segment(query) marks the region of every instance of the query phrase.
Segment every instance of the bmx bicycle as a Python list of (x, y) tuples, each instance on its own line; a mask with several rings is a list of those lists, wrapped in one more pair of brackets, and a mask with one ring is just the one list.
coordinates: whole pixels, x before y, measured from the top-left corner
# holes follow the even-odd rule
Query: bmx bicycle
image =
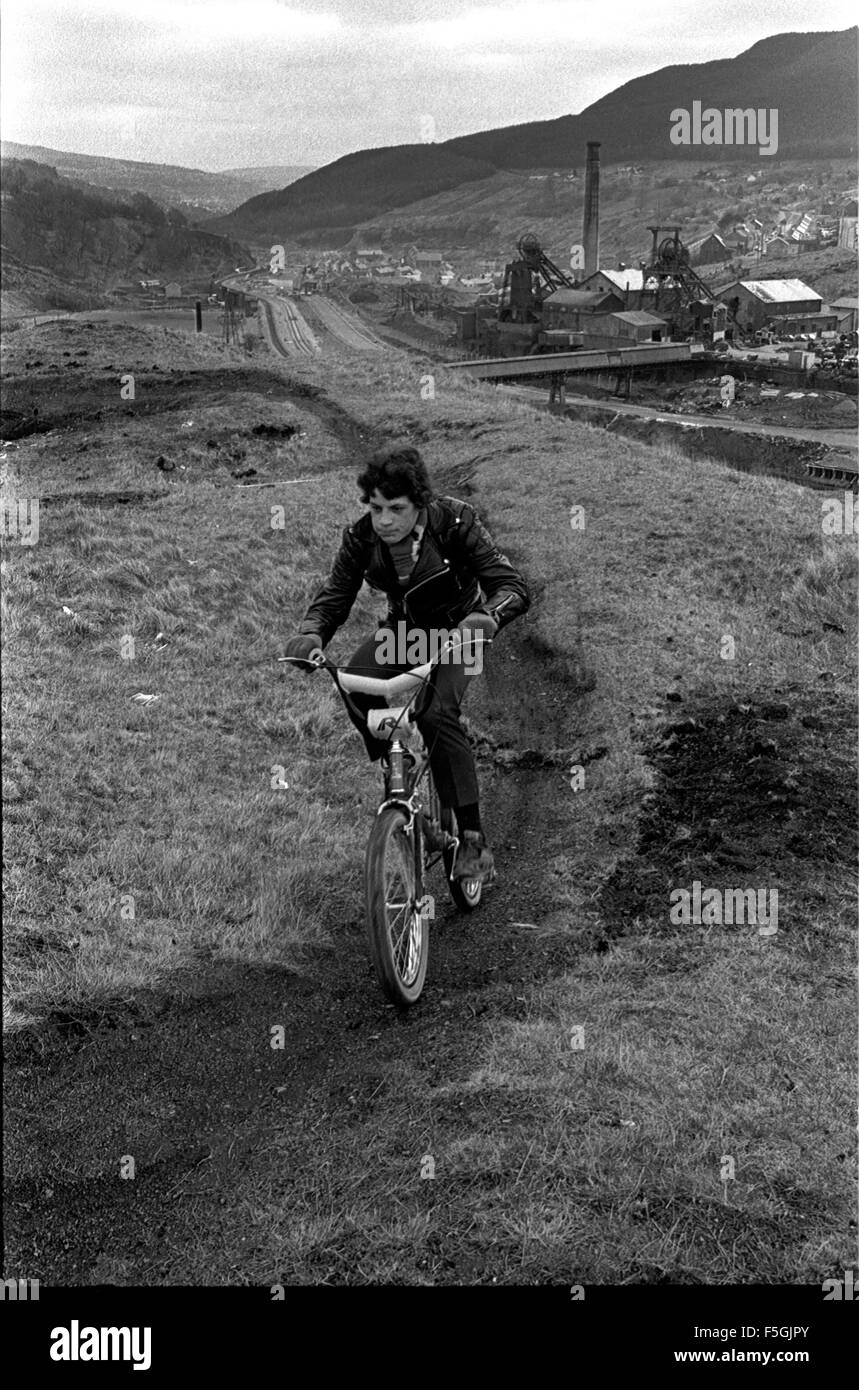
[[(364, 873), (366, 924), (370, 957), (383, 992), (393, 1004), (405, 1008), (417, 1002), (425, 982), (429, 951), (429, 922), (434, 916), (434, 901), (425, 891), (427, 874), (442, 861), (451, 898), (459, 911), (472, 912), (480, 903), (485, 879), (454, 879), (452, 875), (460, 842), (454, 810), (441, 803), (430, 772), (428, 752), (416, 722), (415, 707), (420, 695), (429, 685), (433, 668), (454, 644), (450, 641), (430, 661), (407, 672), (387, 678), (358, 675), (339, 669), (318, 647), (301, 663), (328, 671), (345, 702), (364, 721), (373, 737), (388, 742), (388, 752), (383, 758), (384, 796), (375, 814), (366, 849)], [(360, 712), (350, 698), (350, 691), (383, 697), (388, 706)], [(303, 661), (299, 658), (281, 657), (280, 662)]]

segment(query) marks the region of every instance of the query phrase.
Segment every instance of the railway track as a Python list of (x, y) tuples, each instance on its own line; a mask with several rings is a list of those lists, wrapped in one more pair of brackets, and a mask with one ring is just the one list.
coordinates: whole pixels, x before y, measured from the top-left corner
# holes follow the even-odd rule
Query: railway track
[(315, 355), (319, 350), (317, 342), (305, 321), (292, 302), (287, 299), (280, 299), (276, 302), (282, 307), (281, 325), (278, 324), (273, 304), (267, 299), (260, 299), (264, 328), (272, 348), (282, 356)]
[(370, 330), (366, 328), (357, 320), (350, 317), (329, 299), (322, 296), (314, 296), (312, 307), (324, 327), (347, 346), (364, 351), (370, 350), (377, 351), (386, 345)]

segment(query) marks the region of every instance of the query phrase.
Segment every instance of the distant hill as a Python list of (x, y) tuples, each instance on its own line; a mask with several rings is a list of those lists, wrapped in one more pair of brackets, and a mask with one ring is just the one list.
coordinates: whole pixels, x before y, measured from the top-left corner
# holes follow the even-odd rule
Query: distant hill
[(764, 39), (737, 57), (698, 64), (669, 66), (626, 83), (578, 114), (454, 138), (446, 146), (463, 155), (490, 161), (502, 168), (549, 167), (581, 162), (587, 140), (602, 140), (614, 160), (690, 159), (697, 154), (709, 161), (757, 158), (757, 150), (742, 146), (682, 147), (669, 142), (670, 114), (674, 108), (692, 109), (693, 100), (722, 111), (728, 108), (778, 109), (778, 155), (764, 157), (787, 159), (847, 157), (856, 155), (857, 67), (859, 28), (841, 32), (781, 34)]
[(231, 231), (241, 227), (241, 236), (251, 239), (292, 236), (309, 229), (333, 235), (386, 209), (400, 207), (442, 191), (491, 176), (496, 171), (491, 163), (453, 153), (443, 146), (430, 144), (388, 147), (350, 154), (303, 178), (282, 191), (264, 193), (247, 201), (233, 214), (208, 223), (216, 230)]
[[(606, 159), (602, 166), (600, 221), (601, 264), (608, 268), (620, 260), (634, 266), (650, 249), (649, 225), (657, 222), (667, 226), (679, 225), (684, 242), (756, 217), (770, 234), (776, 230), (779, 215), (827, 209), (834, 214), (847, 203), (856, 182), (855, 160), (762, 161), (724, 165), (703, 159), (647, 161), (640, 165), (619, 165)], [(584, 191), (583, 165), (575, 178), (543, 174), (537, 177), (523, 170), (496, 171), (491, 178), (468, 184), (384, 213), (359, 225), (352, 240), (368, 245), (380, 244), (397, 252), (412, 243), (459, 259), (492, 257), (502, 265), (512, 256), (518, 237), (526, 230), (535, 231), (551, 258), (561, 267), (568, 267), (571, 245), (581, 241)], [(803, 253), (800, 260), (810, 273), (817, 254)], [(763, 170), (751, 185), (746, 180), (752, 168)], [(711, 269), (703, 268), (703, 279), (709, 280)], [(794, 257), (792, 275), (800, 273)]]
[(2, 218), (3, 236), (2, 281), (5, 308), (14, 313), (51, 308), (85, 308), (105, 302), (104, 296), (119, 284), (142, 277), (191, 281), (207, 280), (250, 262), (249, 252), (238, 242), (187, 224), (184, 214), (175, 209), (166, 211), (145, 194), (86, 187), (64, 178), (49, 166), (31, 161), (4, 160), (2, 166)]
[[(283, 190), (255, 197), (211, 224), (217, 230), (255, 239), (317, 236), (340, 244), (374, 216), (512, 170), (567, 169), (584, 164), (586, 141), (596, 138), (604, 144), (603, 156), (613, 162), (700, 159), (712, 162), (753, 159), (768, 165), (780, 160), (856, 157), (857, 28), (835, 33), (782, 34), (761, 41), (738, 57), (693, 65), (674, 65), (630, 81), (580, 113), (458, 137), (442, 144), (422, 144), (356, 152), (309, 174)], [(761, 157), (747, 146), (680, 146), (670, 143), (670, 112), (677, 107), (691, 110), (694, 100), (721, 110), (731, 108), (778, 109), (778, 154)]]
[(313, 171), (316, 166), (294, 166), (271, 165), (267, 166), (251, 166), (225, 169), (209, 177), (231, 178), (254, 186), (254, 194), (282, 188)]
[(179, 166), (87, 155), (2, 140), (0, 150), (3, 158), (27, 159), (53, 167), (64, 177), (88, 182), (99, 187), (141, 192), (163, 207), (176, 206), (193, 220), (229, 212), (253, 195), (271, 189), (282, 189), (310, 171), (310, 166), (268, 166), (260, 168), (244, 168), (213, 172)]

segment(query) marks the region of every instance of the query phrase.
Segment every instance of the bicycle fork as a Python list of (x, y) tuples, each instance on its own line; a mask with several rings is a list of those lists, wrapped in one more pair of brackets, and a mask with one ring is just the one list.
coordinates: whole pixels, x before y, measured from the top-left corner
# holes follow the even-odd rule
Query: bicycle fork
[(425, 806), (421, 805), (418, 788), (410, 785), (411, 779), (405, 765), (406, 749), (399, 738), (393, 738), (389, 748), (385, 799), (379, 808), (377, 814), (390, 805), (399, 805), (408, 816), (403, 832), (412, 836), (416, 909), (425, 902), (424, 883), (426, 864), (426, 852), (451, 853), (451, 863), (455, 862), (461, 839), (444, 829), (441, 823), (441, 809), (434, 785), (430, 780)]

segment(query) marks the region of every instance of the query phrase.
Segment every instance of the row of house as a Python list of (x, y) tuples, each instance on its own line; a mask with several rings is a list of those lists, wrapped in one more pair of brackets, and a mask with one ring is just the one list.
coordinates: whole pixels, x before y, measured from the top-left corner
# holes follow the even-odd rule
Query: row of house
[(696, 266), (726, 262), (737, 256), (757, 251), (770, 258), (782, 258), (836, 246), (856, 250), (857, 232), (857, 203), (853, 199), (845, 204), (840, 216), (801, 212), (782, 213), (775, 221), (774, 228), (765, 234), (761, 221), (737, 222), (731, 232), (708, 231), (687, 244), (691, 265)]

